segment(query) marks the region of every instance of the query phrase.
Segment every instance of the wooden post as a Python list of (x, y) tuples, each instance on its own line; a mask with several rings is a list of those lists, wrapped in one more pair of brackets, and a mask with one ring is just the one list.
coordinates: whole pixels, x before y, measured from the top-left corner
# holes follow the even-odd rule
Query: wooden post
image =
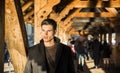
[(28, 50), (29, 46), (28, 42), (26, 29), (24, 21), (21, 7), (20, 0), (14, 0), (17, 13), (20, 26), (22, 35), (25, 48), (26, 52), (26, 54), (28, 54)]
[(0, 73), (4, 73), (4, 45), (5, 41), (4, 38), (5, 30), (4, 32), (5, 28), (4, 26), (5, 24), (5, 0), (0, 0), (0, 9), (1, 7), (0, 14)]
[[(26, 32), (24, 31), (25, 29), (24, 24), (23, 26), (21, 25), (25, 23), (24, 22), (22, 19), (23, 15), (22, 17), (21, 12), (20, 15), (17, 14), (14, 2), (14, 0), (5, 0), (5, 41), (6, 41), (9, 53), (10, 54), (11, 62), (13, 65), (15, 73), (23, 73), (25, 65), (27, 60), (26, 56), (26, 52), (25, 49), (27, 45), (25, 44), (27, 40), (25, 36)], [(19, 15), (19, 19), (18, 17)]]

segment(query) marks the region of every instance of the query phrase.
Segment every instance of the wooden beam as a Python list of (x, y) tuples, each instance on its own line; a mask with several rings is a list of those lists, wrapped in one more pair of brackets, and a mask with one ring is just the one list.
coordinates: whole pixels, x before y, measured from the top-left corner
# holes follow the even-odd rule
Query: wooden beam
[(78, 31), (74, 30), (76, 29), (71, 29), (73, 30), (69, 31), (69, 34), (74, 35), (78, 35), (79, 34)]
[(37, 15), (41, 18), (39, 19), (43, 19), (47, 18), (47, 17), (50, 13), (52, 10), (53, 6), (59, 3), (61, 1), (59, 0), (55, 0), (57, 1), (53, 1), (49, 2), (37, 12)]
[(31, 11), (24, 16), (24, 20), (26, 21), (30, 16), (34, 14), (34, 9), (31, 10)]
[(112, 14), (110, 15), (117, 16), (118, 15), (118, 11), (114, 8), (104, 8), (110, 13)]
[(34, 18), (32, 18), (30, 19), (25, 21), (25, 23), (32, 24), (30, 25), (34, 26)]
[(117, 15), (118, 14), (114, 15), (116, 14), (113, 15), (112, 13), (108, 12), (95, 13), (93, 12), (79, 12), (81, 13), (77, 13), (75, 17), (116, 17)]
[(5, 56), (4, 52), (5, 40), (4, 35), (5, 37), (5, 0), (0, 0), (0, 9), (1, 7), (0, 16), (0, 73), (4, 73), (4, 54)]
[(75, 5), (80, 1), (78, 0), (74, 0), (73, 2), (69, 4), (63, 9), (59, 15), (59, 17), (55, 20), (59, 23), (60, 22), (62, 18), (63, 18), (70, 13), (68, 12), (73, 9)]
[(65, 19), (64, 24), (65, 27), (71, 20), (73, 18), (77, 15), (75, 14), (78, 14), (81, 9), (80, 7), (79, 9), (77, 9), (74, 13), (67, 17), (67, 19)]
[[(59, 32), (61, 32), (60, 28), (63, 27), (64, 29), (64, 25), (62, 21), (60, 20), (63, 18), (67, 15), (68, 15), (70, 10), (72, 10), (77, 2), (79, 2), (79, 0), (75, 0), (69, 4), (62, 10), (60, 14), (53, 13), (53, 11), (50, 15), (50, 18), (55, 19), (53, 20), (57, 21), (58, 26), (57, 30), (58, 29), (56, 34), (59, 38), (59, 35), (60, 37)], [(63, 28), (62, 30), (64, 30)]]
[(109, 22), (109, 19), (108, 18), (100, 17), (89, 18), (87, 17), (74, 17), (72, 20), (73, 22), (79, 24), (80, 23), (85, 24), (89, 22), (91, 23), (92, 22)]
[(64, 29), (65, 29), (65, 32), (68, 32), (71, 28), (73, 24), (72, 20)]
[[(10, 54), (11, 62), (14, 68), (15, 73), (23, 73), (24, 69), (27, 59), (26, 53), (25, 51), (26, 45), (24, 43), (25, 39), (24, 41), (25, 37), (23, 38), (22, 34), (26, 33), (25, 32), (25, 30), (23, 33), (24, 25), (23, 25), (22, 30), (20, 26), (25, 23), (24, 22), (22, 18), (24, 18), (20, 16), (22, 16), (21, 13), (22, 15), (22, 10), (19, 10), (20, 9), (19, 6), (21, 4), (16, 4), (18, 5), (17, 7), (18, 11), (20, 11), (20, 13), (18, 16), (16, 11), (15, 4), (13, 3), (17, 3), (13, 1), (15, 0), (5, 0), (5, 40), (7, 44), (9, 53)], [(22, 20), (22, 24), (20, 25), (20, 24)], [(18, 0), (15, 1), (19, 2)], [(20, 18), (17, 17), (19, 16)]]
[[(95, 0), (94, 1), (80, 1), (75, 5), (75, 8), (86, 8), (86, 7), (89, 8), (89, 7), (92, 8), (92, 7), (98, 7), (98, 8), (101, 8), (101, 7), (114, 7), (114, 8), (119, 8), (120, 7), (120, 0), (111, 0), (107, 2), (101, 0), (98, 1), (96, 1), (96, 3), (95, 3)], [(95, 4), (95, 5), (94, 5)]]
[(22, 12), (23, 12), (28, 9), (32, 4), (33, 6), (33, 0), (28, 1), (25, 5), (22, 6)]
[(35, 4), (34, 9), (35, 7), (35, 14), (34, 12), (35, 16), (35, 22), (34, 27), (35, 25), (34, 36), (34, 40), (35, 44), (39, 43), (39, 41), (41, 38), (40, 33), (41, 35), (41, 26), (40, 26), (42, 21), (47, 18), (50, 13), (51, 13), (53, 6), (54, 6), (60, 2), (60, 0), (47, 0), (49, 1), (45, 0), (42, 1), (48, 1), (47, 2), (47, 4), (45, 4), (42, 8), (39, 3), (42, 3), (38, 0), (35, 0)]
[(26, 29), (24, 21), (21, 7), (20, 0), (14, 0), (17, 13), (20, 26), (23, 39), (24, 45), (25, 46), (26, 54), (28, 54), (28, 50), (29, 46), (28, 41)]
[[(77, 9), (74, 13), (67, 17), (68, 18), (64, 20), (64, 22), (61, 21), (57, 24), (59, 24), (59, 26), (63, 28), (67, 26), (67, 24), (69, 24), (71, 20), (75, 15), (76, 17), (76, 13), (79, 13), (80, 9)], [(54, 15), (54, 17), (55, 17), (55, 16)], [(59, 16), (58, 17), (59, 19)], [(61, 16), (60, 15), (60, 17), (61, 17)], [(56, 19), (57, 21), (57, 18)]]

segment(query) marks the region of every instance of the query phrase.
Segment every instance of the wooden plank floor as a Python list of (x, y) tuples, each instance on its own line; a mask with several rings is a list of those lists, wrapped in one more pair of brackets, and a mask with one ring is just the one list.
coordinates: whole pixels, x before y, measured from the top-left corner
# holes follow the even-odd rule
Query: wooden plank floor
[[(76, 73), (120, 73), (120, 68), (116, 68), (113, 64), (110, 64), (110, 65), (108, 69), (103, 68), (103, 64), (102, 63), (100, 64), (99, 68), (96, 69), (96, 68), (93, 68), (94, 66), (93, 60), (87, 60), (85, 66), (84, 66), (84, 71), (83, 72), (76, 72)], [(75, 61), (75, 62), (77, 62)], [(76, 64), (76, 63), (75, 64)]]

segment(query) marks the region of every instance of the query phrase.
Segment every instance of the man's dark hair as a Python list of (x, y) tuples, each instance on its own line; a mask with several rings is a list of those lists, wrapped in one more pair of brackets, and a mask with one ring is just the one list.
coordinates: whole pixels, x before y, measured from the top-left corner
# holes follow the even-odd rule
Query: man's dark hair
[(43, 19), (41, 26), (44, 25), (52, 25), (54, 30), (56, 30), (57, 24), (55, 20), (51, 19), (45, 19), (44, 21)]

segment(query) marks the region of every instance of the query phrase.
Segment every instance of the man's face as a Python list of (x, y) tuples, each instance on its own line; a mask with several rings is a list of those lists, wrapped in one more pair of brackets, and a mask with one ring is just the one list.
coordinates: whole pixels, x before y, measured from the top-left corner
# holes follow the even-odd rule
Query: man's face
[(54, 30), (52, 25), (42, 25), (41, 29), (42, 27), (42, 37), (44, 41), (45, 42), (49, 42), (53, 40), (55, 32), (55, 30)]

